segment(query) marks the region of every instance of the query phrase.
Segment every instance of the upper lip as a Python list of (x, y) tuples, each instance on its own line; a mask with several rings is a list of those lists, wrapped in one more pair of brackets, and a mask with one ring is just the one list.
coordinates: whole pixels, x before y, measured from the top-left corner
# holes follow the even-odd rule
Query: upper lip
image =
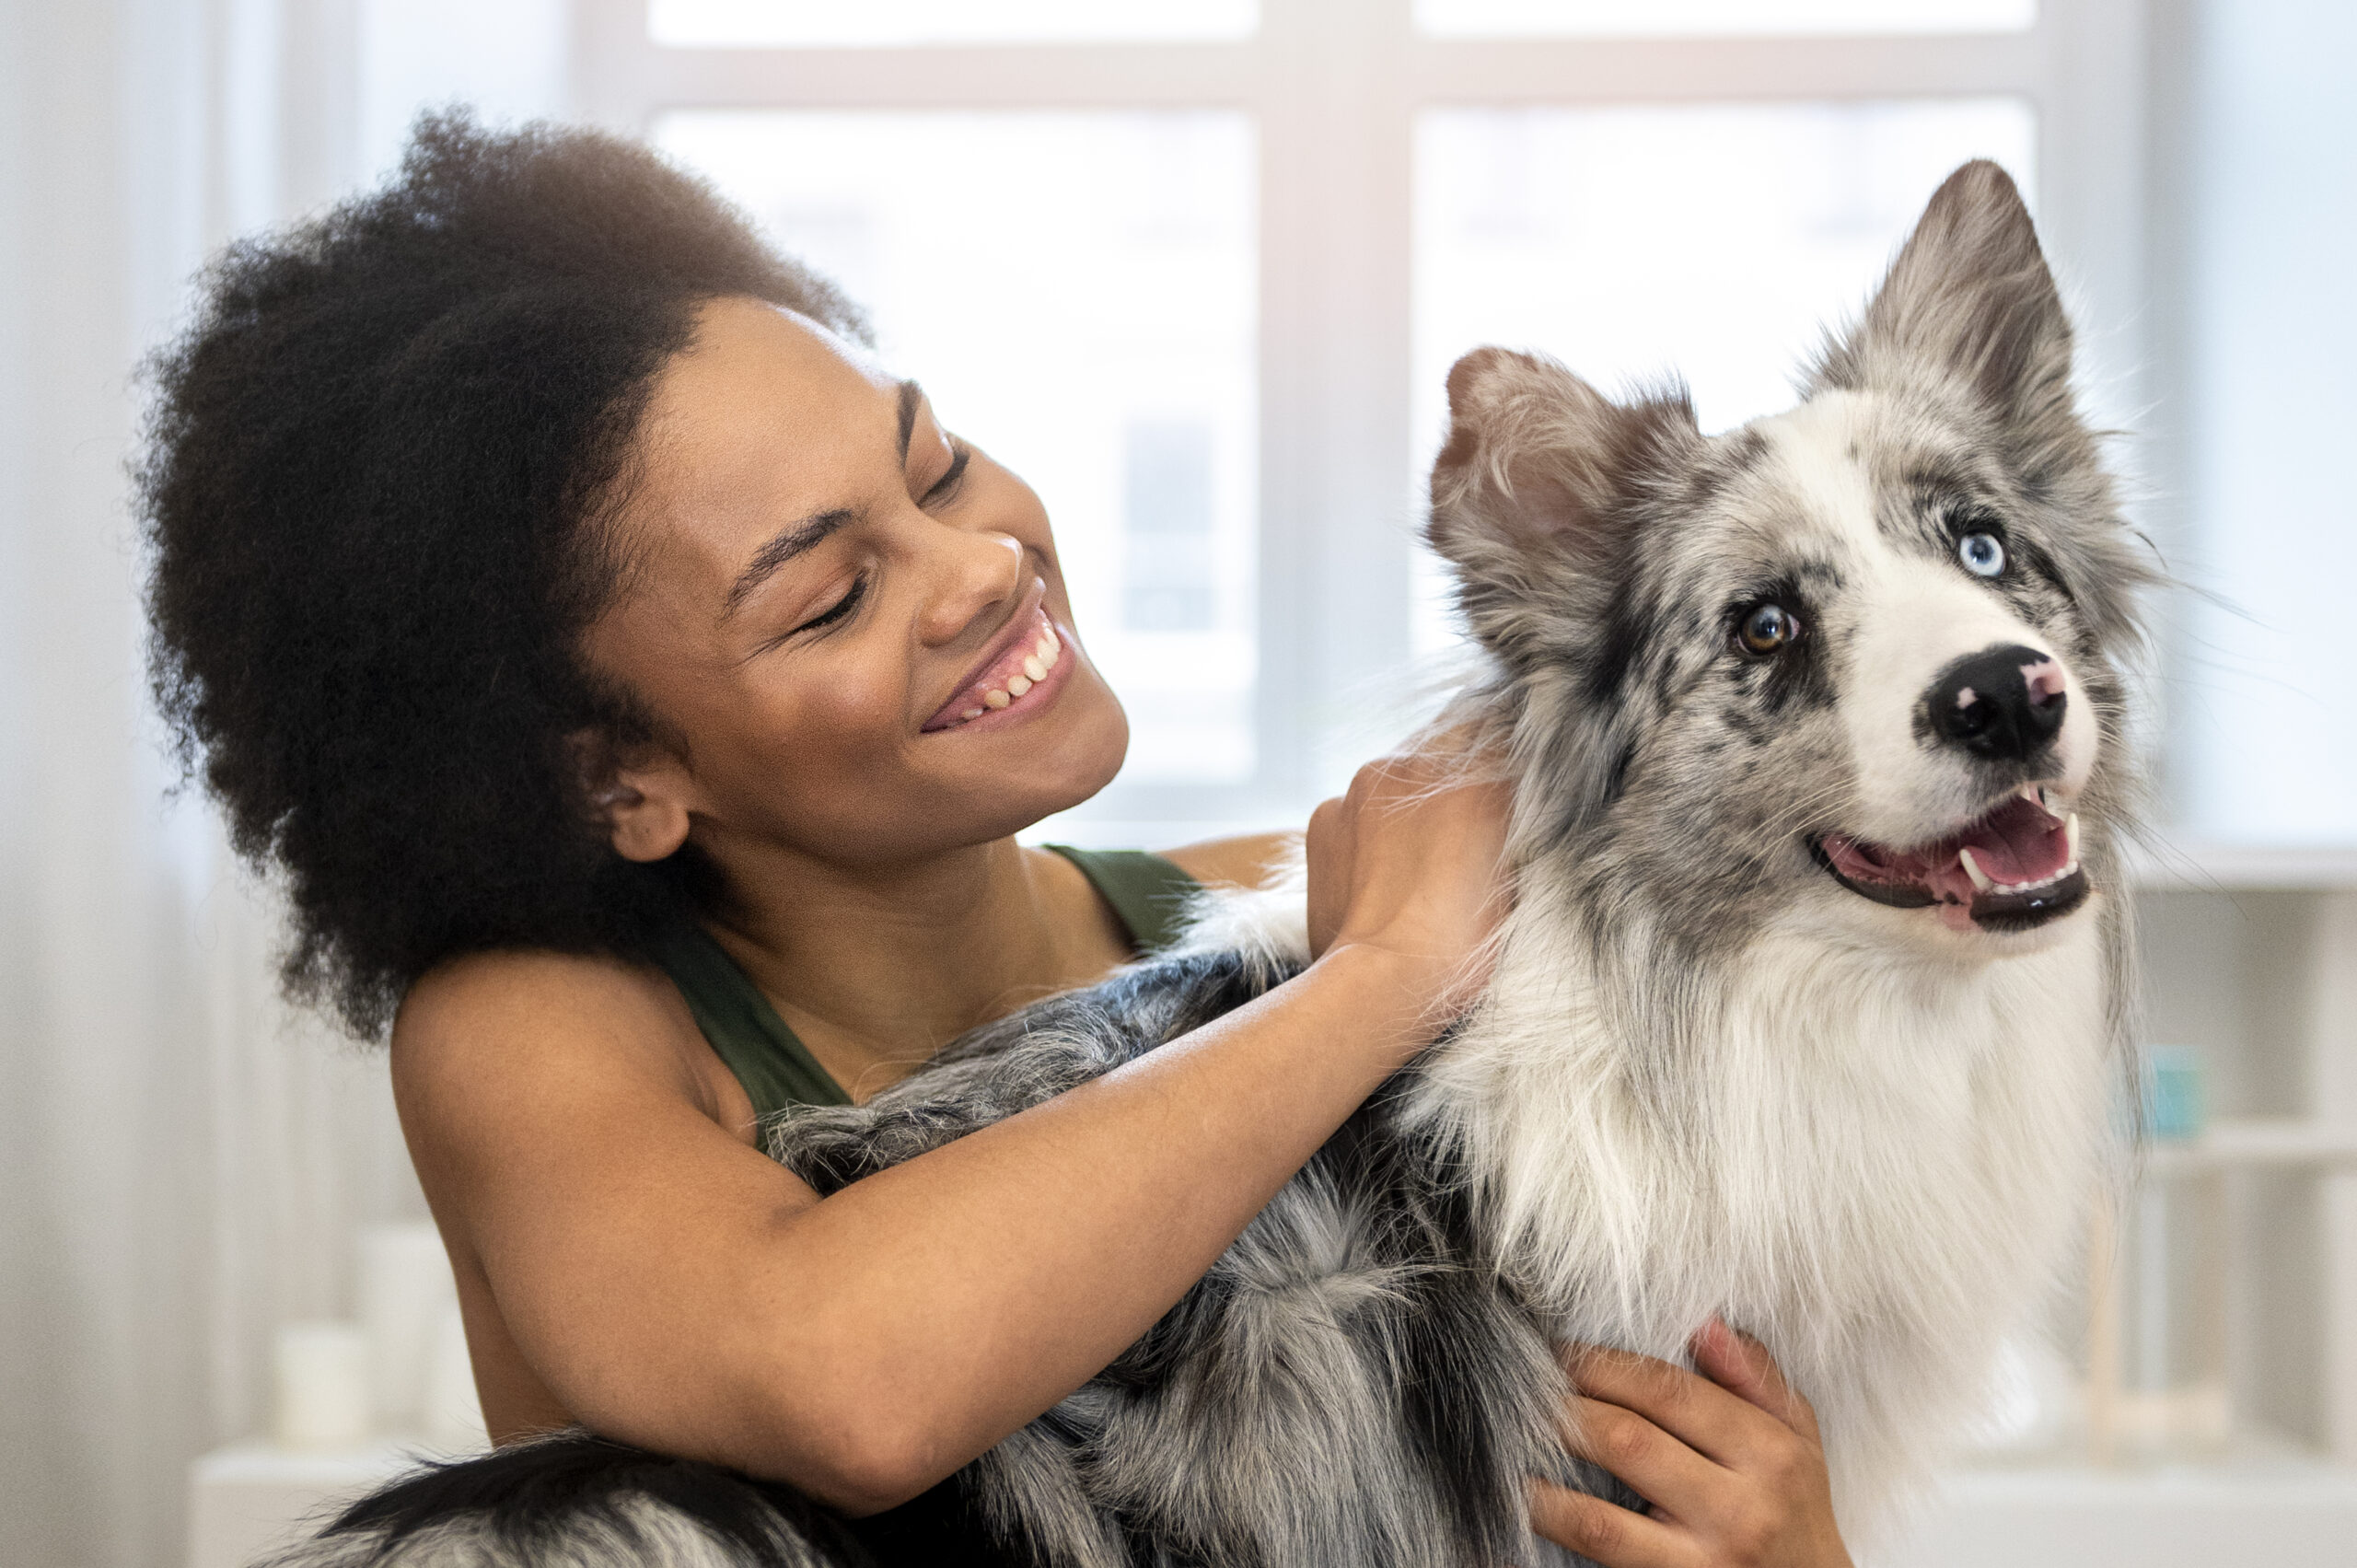
[(927, 727), (950, 715), (972, 686), (1022, 638), (1039, 614), (1045, 597), (1045, 578), (1033, 576), (1030, 586), (1009, 616), (938, 708), (923, 723)]

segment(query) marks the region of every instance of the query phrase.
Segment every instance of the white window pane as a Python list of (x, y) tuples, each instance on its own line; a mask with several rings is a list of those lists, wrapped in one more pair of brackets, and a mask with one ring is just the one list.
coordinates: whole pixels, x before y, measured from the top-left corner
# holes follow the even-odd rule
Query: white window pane
[(1431, 34), (1461, 36), (1573, 35), (1593, 36), (1773, 35), (1840, 33), (1907, 34), (2023, 30), (2036, 24), (2038, 0), (1415, 0), (1418, 26)]
[(2293, 0), (2205, 0), (2187, 20), (2202, 45), (2189, 55), (2193, 158), (2179, 171), (2187, 208), (2165, 236), (2182, 248), (2186, 282), (2184, 427), (2192, 446), (2182, 461), (2189, 526), (2168, 562), (2205, 593), (2183, 605), (2182, 640), (2169, 651), (2173, 738), (2166, 761), (2186, 822), (2204, 839), (2226, 842), (2357, 846), (2357, 684), (2349, 678), (2348, 596), (2357, 575), (2357, 487), (2351, 483), (2351, 431), (2357, 423), (2357, 297), (2350, 285), (2357, 221), (2357, 8)]
[(1047, 502), (1084, 643), (1128, 707), (1133, 730), (1125, 783), (1240, 783), (1252, 775), (1257, 474), (1255, 156), (1251, 122), (1238, 112), (841, 112), (701, 110), (667, 114), (655, 130), (659, 146), (711, 177), (791, 250), (839, 282), (871, 312), (888, 364), (923, 381), (946, 424), (1026, 478)]
[(359, 169), (374, 180), (397, 166), (419, 110), (462, 100), (493, 123), (560, 112), (564, 102), (566, 42), (570, 23), (566, 0), (359, 0), (354, 20), (357, 34), (354, 117), (360, 147)]
[[(1440, 110), (1421, 115), (1416, 133), (1413, 411), (1421, 473), (1445, 434), (1446, 369), (1460, 354), (1484, 343), (1535, 348), (1554, 355), (1608, 393), (1674, 373), (1688, 380), (1704, 429), (1718, 430), (1790, 405), (1794, 374), (1818, 341), (1821, 328), (1855, 312), (1941, 180), (1968, 157), (1993, 157), (2015, 175), (2035, 207), (2032, 110), (2015, 99), (1612, 109)], [(1417, 647), (1426, 651), (1449, 638), (1437, 571), (1426, 556), (1419, 561)]]
[(1224, 40), (1249, 37), (1258, 28), (1258, 0), (651, 0), (648, 9), (649, 35), (656, 44), (673, 47), (811, 47), (1129, 41)]

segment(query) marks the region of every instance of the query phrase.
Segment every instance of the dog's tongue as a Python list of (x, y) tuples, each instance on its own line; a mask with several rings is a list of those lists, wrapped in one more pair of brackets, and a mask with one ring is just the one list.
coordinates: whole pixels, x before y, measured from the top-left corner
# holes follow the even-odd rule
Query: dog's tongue
[(1952, 851), (1969, 847), (1983, 873), (2001, 884), (2041, 883), (2058, 874), (2067, 865), (2070, 853), (2064, 821), (2025, 796), (2016, 796), (2006, 805), (1967, 829), (1946, 846)]

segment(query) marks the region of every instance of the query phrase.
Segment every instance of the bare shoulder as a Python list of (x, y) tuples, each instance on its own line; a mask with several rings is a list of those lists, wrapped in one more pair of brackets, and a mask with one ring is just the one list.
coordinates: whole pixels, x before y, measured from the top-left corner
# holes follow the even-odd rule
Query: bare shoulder
[(698, 1058), (710, 1055), (675, 988), (656, 970), (611, 958), (517, 949), (466, 955), (435, 967), (413, 985), (397, 1015), (391, 1040), (391, 1071), (406, 1124), (419, 1115), (431, 1123), (478, 1120), (484, 1112), (532, 1103), (548, 1106), (627, 1084), (639, 1092), (669, 1091), (714, 1115), (711, 1081)]
[(1244, 835), (1211, 840), (1158, 853), (1207, 887), (1258, 888), (1297, 852), (1303, 837), (1297, 830)]

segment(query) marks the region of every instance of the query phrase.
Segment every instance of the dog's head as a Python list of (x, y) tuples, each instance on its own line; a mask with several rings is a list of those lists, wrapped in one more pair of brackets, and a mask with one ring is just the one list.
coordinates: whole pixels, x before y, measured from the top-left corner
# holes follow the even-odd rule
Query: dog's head
[(1649, 908), (1700, 935), (1730, 934), (1788, 912), (1995, 951), (2066, 920), (2086, 902), (2099, 845), (2120, 808), (2119, 683), (2112, 657), (2135, 636), (2133, 594), (2148, 577), (2071, 392), (2071, 331), (2026, 207), (2002, 169), (1974, 162), (1944, 183), (1856, 328), (1825, 350), (1798, 408), (1706, 439), (1681, 393), (1613, 403), (1551, 360), (1492, 348), (1469, 354), (1449, 374), (1451, 430), (1434, 470), (1430, 540), (1457, 568), (1462, 610), (1500, 670), (1535, 854), (1562, 848), (1607, 886), (1642, 887)]

